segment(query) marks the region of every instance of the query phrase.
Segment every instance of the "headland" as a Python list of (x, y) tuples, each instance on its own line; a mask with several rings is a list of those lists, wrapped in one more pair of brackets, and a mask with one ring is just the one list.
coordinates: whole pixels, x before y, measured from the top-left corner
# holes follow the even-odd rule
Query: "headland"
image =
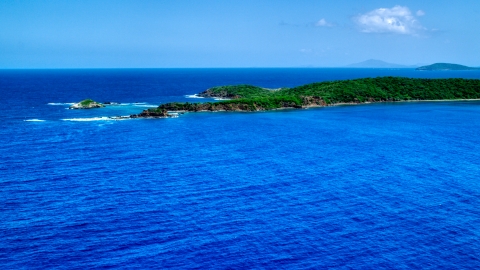
[(213, 87), (196, 95), (202, 97), (228, 99), (215, 102), (195, 103), (183, 102), (174, 102), (162, 104), (156, 108), (150, 108), (137, 115), (131, 115), (130, 118), (160, 118), (171, 117), (172, 112), (233, 111), (238, 112), (249, 112), (273, 110), (290, 108), (295, 109), (332, 106), (344, 104), (360, 104), (382, 102), (417, 101), (464, 100), (480, 99), (480, 80), (455, 78), (451, 79), (422, 79), (398, 77), (379, 77), (350, 80), (344, 80), (313, 83), (291, 88), (268, 89), (250, 85), (237, 85)]

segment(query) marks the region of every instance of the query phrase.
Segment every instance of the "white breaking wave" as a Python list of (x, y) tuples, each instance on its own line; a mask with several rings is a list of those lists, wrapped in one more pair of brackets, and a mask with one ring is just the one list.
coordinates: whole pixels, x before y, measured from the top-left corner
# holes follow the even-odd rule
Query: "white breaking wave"
[(142, 104), (138, 105), (133, 105), (136, 107), (144, 107), (155, 108), (159, 106), (156, 105)]
[(126, 117), (124, 118), (104, 117), (93, 117), (91, 118), (72, 118), (62, 119), (60, 120), (67, 121), (78, 121), (82, 122), (95, 121), (113, 121), (122, 120), (126, 120), (131, 119)]
[(185, 97), (190, 98), (203, 98), (205, 97), (201, 97), (196, 94), (192, 95), (185, 95)]
[(125, 106), (138, 106), (148, 104), (144, 102), (135, 102), (133, 103), (122, 103), (116, 104), (114, 105)]
[(219, 101), (224, 100), (231, 100), (227, 98), (215, 98), (213, 99)]
[(44, 122), (47, 120), (35, 119), (28, 119), (23, 121), (30, 122)]
[(76, 103), (48, 103), (48, 105), (59, 106), (72, 105)]

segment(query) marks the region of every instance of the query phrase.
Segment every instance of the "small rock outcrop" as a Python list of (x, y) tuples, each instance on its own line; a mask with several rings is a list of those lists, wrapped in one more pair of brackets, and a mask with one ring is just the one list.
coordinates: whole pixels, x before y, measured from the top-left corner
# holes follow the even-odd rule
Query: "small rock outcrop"
[(168, 110), (145, 110), (139, 114), (135, 115), (130, 115), (130, 118), (164, 118), (170, 117), (174, 116), (170, 114), (166, 111)]
[(90, 99), (86, 99), (82, 101), (74, 104), (69, 107), (71, 109), (84, 109), (101, 108), (106, 106), (102, 104), (97, 102)]

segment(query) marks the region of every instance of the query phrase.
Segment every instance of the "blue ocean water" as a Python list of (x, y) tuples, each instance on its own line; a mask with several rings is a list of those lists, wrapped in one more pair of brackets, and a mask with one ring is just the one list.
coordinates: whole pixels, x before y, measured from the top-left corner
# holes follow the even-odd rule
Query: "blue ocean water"
[[(188, 113), (172, 119), (105, 121), (99, 117), (137, 113), (150, 106), (170, 101), (198, 101), (187, 96), (217, 85), (236, 84), (251, 84), (270, 88), (289, 87), (318, 81), (383, 76), (398, 76), (432, 78), (459, 77), (480, 79), (479, 71), (424, 72), (396, 69), (127, 69), (119, 70), (0, 70), (0, 90), (2, 94), (0, 142), (0, 265), (2, 269), (164, 268), (254, 269), (369, 269), (380, 268), (409, 269), (479, 269), (480, 258), (480, 101), (387, 103), (254, 113)], [(93, 110), (67, 110), (69, 104), (86, 98), (118, 102), (122, 105)]]

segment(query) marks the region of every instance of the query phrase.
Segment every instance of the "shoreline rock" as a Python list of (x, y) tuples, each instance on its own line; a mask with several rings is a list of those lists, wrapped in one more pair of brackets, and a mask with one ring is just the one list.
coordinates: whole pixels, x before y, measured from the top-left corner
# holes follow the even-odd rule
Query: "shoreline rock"
[(97, 102), (90, 99), (86, 99), (74, 104), (69, 107), (71, 109), (84, 109), (101, 108), (106, 106), (102, 104)]
[(166, 110), (145, 110), (138, 114), (134, 114), (129, 116), (129, 118), (135, 119), (138, 118), (174, 118), (178, 117), (178, 113), (168, 113), (168, 111)]

